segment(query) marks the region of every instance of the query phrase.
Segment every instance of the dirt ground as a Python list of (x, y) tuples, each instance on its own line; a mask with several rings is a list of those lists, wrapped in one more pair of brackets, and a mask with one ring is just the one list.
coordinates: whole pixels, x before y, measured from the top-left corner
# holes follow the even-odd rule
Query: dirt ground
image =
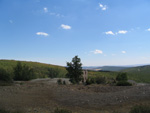
[[(150, 84), (139, 84), (135, 86), (122, 86), (96, 85), (91, 85), (87, 86), (81, 85), (69, 85), (71, 84), (63, 85), (58, 85), (57, 83), (57, 79), (37, 79), (32, 81), (24, 82), (15, 82), (15, 84), (11, 86), (0, 86), (0, 109), (4, 109), (12, 111), (22, 111), (26, 113), (51, 113), (57, 108), (63, 108), (68, 109), (76, 113), (111, 113), (114, 111), (118, 111), (122, 113), (128, 113), (128, 112), (132, 106), (141, 104), (148, 105), (150, 106)], [(63, 79), (63, 80), (68, 81), (67, 79)]]

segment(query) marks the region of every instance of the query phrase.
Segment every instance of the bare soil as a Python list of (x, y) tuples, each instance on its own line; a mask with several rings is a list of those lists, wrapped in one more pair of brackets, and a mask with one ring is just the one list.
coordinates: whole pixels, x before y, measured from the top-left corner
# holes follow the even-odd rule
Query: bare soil
[[(60, 108), (65, 108), (77, 113), (111, 113), (114, 111), (118, 111), (122, 113), (128, 113), (131, 107), (135, 105), (144, 104), (149, 105), (150, 107), (150, 85), (148, 84), (139, 84), (135, 86), (120, 86), (98, 85), (91, 85), (87, 86), (81, 85), (72, 85), (67, 82), (67, 85), (58, 85), (57, 83), (57, 79), (37, 79), (32, 81), (24, 82), (15, 82), (14, 85), (10, 86), (0, 86), (0, 109), (4, 109), (12, 111), (22, 111), (26, 113), (52, 113), (57, 107)], [(64, 79), (62, 80), (68, 81), (68, 79)]]

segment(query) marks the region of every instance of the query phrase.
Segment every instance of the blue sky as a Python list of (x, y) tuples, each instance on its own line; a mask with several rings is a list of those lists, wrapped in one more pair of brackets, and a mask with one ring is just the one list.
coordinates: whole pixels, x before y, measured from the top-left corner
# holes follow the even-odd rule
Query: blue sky
[(148, 0), (0, 0), (0, 59), (10, 59), (31, 61), (35, 61), (52, 64), (65, 66), (67, 61), (71, 62), (71, 60), (76, 54), (80, 57), (82, 62), (84, 66), (91, 66), (114, 65), (121, 65), (144, 64), (150, 64), (150, 1)]

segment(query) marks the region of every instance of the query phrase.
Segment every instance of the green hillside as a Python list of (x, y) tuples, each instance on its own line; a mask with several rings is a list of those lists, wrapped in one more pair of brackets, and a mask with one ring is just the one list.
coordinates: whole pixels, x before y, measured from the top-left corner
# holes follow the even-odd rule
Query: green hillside
[(146, 65), (148, 66), (142, 66), (129, 68), (122, 70), (118, 72), (119, 71), (114, 72), (116, 71), (105, 72), (105, 71), (103, 72), (99, 71), (101, 72), (95, 71), (89, 71), (89, 75), (90, 77), (99, 76), (104, 76), (108, 78), (115, 78), (118, 74), (120, 72), (126, 72), (128, 76), (129, 81), (130, 80), (133, 80), (140, 83), (150, 83), (150, 65)]
[(150, 83), (150, 65), (146, 65), (148, 66), (140, 66), (132, 68), (127, 68), (129, 69), (122, 70), (122, 72), (127, 72), (129, 78), (138, 82)]
[[(20, 63), (24, 65), (24, 64), (30, 67), (31, 68), (33, 68), (35, 72), (37, 78), (41, 78), (48, 77), (48, 76), (50, 72), (47, 70), (50, 70), (57, 73), (57, 77), (65, 77), (67, 71), (66, 70), (64, 67), (53, 65), (41, 63), (35, 62), (19, 61), (22, 62)], [(0, 68), (2, 68), (6, 70), (10, 73), (11, 73), (11, 76), (13, 76), (13, 68), (17, 65), (18, 61), (12, 60), (0, 60)]]

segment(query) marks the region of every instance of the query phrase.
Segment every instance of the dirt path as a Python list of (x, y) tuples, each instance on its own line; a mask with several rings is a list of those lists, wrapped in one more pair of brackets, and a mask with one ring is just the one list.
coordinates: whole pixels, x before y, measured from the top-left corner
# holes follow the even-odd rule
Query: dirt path
[[(116, 109), (123, 112), (124, 113), (126, 113), (130, 107), (136, 104), (146, 104), (150, 105), (150, 85), (141, 85), (129, 87), (109, 86), (92, 85), (88, 86), (78, 85), (56, 85), (57, 79), (38, 79), (27, 82), (17, 82), (15, 85), (11, 86), (0, 86), (0, 108), (3, 108), (9, 110), (18, 110), (23, 111), (29, 113), (39, 113), (52, 112), (57, 107), (69, 109), (73, 111), (85, 113), (109, 113)], [(67, 81), (69, 80), (65, 79), (63, 79)]]

